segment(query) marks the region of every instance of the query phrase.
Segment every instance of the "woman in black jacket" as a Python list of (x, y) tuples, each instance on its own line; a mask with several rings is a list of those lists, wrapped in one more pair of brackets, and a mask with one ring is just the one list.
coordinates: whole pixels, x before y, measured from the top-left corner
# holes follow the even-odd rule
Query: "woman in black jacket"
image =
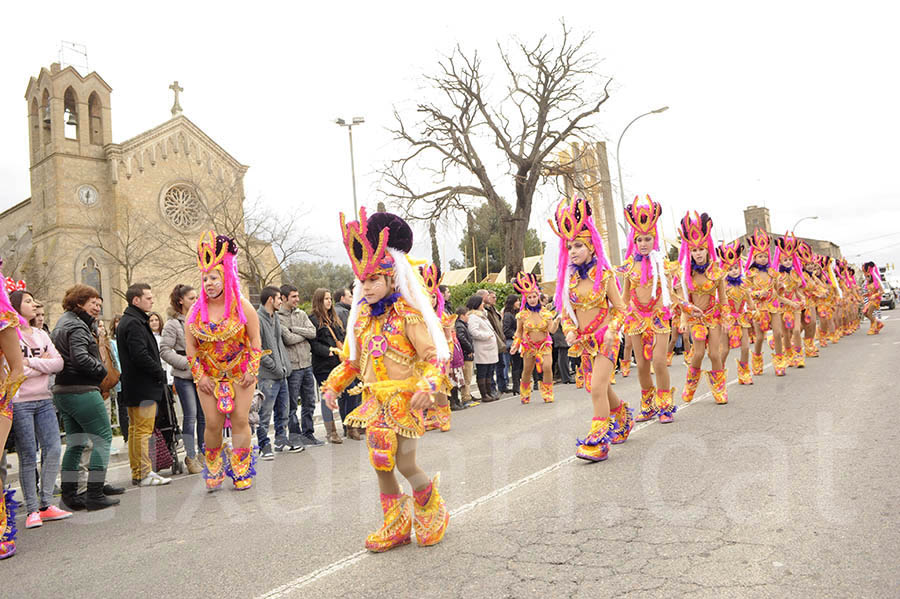
[[(309, 318), (316, 330), (316, 338), (310, 340), (313, 374), (319, 388), (333, 370), (341, 362), (336, 352), (341, 349), (345, 334), (343, 323), (334, 309), (331, 292), (324, 288), (317, 288), (312, 297), (312, 308)], [(329, 442), (341, 444), (342, 440), (337, 432), (332, 413), (322, 398), (321, 408)], [(342, 425), (347, 415), (359, 404), (359, 395), (352, 396), (345, 391), (339, 397), (338, 405)], [(355, 440), (361, 440), (360, 429), (344, 426), (344, 435)]]
[[(516, 314), (517, 314), (521, 296), (517, 294), (511, 294), (506, 297), (503, 313), (502, 325), (507, 351), (508, 353), (513, 341), (517, 328)], [(524, 365), (523, 360), (519, 352), (510, 355), (511, 361), (511, 371), (512, 389), (517, 392), (519, 388), (522, 373)]]
[[(109, 419), (99, 386), (107, 374), (94, 333), (96, 320), (102, 308), (102, 298), (93, 287), (77, 284), (66, 291), (62, 304), (65, 311), (57, 323), (51, 335), (52, 340), (63, 359), (63, 369), (56, 376), (53, 388), (53, 401), (62, 418), (66, 434), (67, 446), (62, 460), (61, 473), (62, 502), (71, 510), (97, 510), (119, 504), (119, 500), (104, 496), (104, 488), (112, 435)], [(77, 495), (79, 464), (88, 439), (92, 441), (93, 446), (90, 459), (86, 497)], [(108, 486), (107, 492), (120, 491)]]

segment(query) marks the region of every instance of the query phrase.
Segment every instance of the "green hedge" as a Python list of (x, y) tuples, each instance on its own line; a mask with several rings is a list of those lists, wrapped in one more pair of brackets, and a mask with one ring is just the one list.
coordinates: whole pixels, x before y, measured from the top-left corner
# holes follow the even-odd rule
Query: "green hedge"
[(480, 283), (471, 282), (450, 287), (450, 302), (454, 309), (465, 305), (466, 301), (480, 289), (485, 289), (494, 291), (497, 296), (497, 301), (496, 305), (498, 310), (502, 310), (506, 297), (510, 294), (515, 292), (511, 283), (499, 284), (495, 284), (482, 282)]

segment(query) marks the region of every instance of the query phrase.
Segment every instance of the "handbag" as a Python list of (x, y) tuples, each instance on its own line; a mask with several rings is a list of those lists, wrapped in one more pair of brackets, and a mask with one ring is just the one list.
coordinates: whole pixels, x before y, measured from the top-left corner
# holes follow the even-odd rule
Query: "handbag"
[(104, 399), (108, 398), (110, 390), (118, 384), (120, 379), (120, 372), (116, 367), (112, 355), (109, 339), (105, 336), (102, 336), (97, 339), (100, 352), (101, 360), (107, 371), (106, 375), (99, 385), (100, 391)]
[(172, 467), (174, 462), (173, 457), (166, 444), (165, 439), (160, 429), (154, 428), (152, 437), (153, 445), (151, 454), (154, 472), (158, 472), (163, 469)]
[(340, 350), (343, 350), (343, 341), (336, 335), (328, 322), (324, 321), (325, 325), (331, 333), (336, 343), (336, 347)]

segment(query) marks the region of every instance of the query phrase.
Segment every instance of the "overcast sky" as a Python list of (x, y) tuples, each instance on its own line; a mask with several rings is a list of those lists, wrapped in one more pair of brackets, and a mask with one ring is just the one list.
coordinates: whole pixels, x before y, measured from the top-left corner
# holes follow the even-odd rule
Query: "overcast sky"
[[(671, 110), (644, 118), (630, 129), (621, 146), (626, 195), (648, 193), (664, 206), (665, 236), (674, 237), (674, 219), (690, 208), (711, 213), (720, 238), (743, 233), (743, 208), (751, 203), (769, 206), (776, 232), (787, 229), (804, 216), (819, 215), (797, 227), (800, 235), (833, 240), (854, 261), (900, 262), (900, 149), (900, 107), (898, 11), (891, 2), (759, 2), (742, 4), (726, 2), (593, 2), (466, 2), (298, 3), (274, 11), (267, 3), (221, 2), (92, 3), (88, 5), (48, 2), (5, 9), (8, 27), (0, 41), (5, 64), (0, 97), (0, 211), (29, 196), (25, 89), (29, 78), (56, 59), (61, 40), (86, 44), (90, 66), (112, 86), (113, 141), (120, 142), (167, 120), (172, 102), (171, 81), (181, 83), (183, 113), (250, 169), (244, 182), (248, 198), (260, 197), (272, 207), (303, 208), (329, 239), (322, 253), (344, 261), (337, 222), (337, 210), (353, 211), (347, 133), (332, 122), (337, 117), (365, 116), (366, 123), (354, 130), (359, 199), (372, 208), (379, 199), (377, 169), (397, 153), (388, 133), (393, 108), (412, 114), (416, 100), (429, 95), (421, 80), (456, 43), (495, 56), (496, 41), (508, 44), (512, 36), (531, 41), (544, 33), (557, 35), (561, 16), (578, 32), (594, 31), (590, 49), (603, 59), (600, 74), (612, 76), (611, 96), (596, 120), (612, 154), (623, 127), (636, 115), (667, 104)], [(554, 241), (545, 220), (558, 196), (549, 188), (540, 194), (530, 221), (546, 241)], [(443, 230), (442, 257), (458, 259), (458, 226)], [(419, 234), (414, 252), (430, 256), (426, 234)], [(504, 196), (514, 198), (511, 179), (499, 179)], [(499, 71), (491, 84), (503, 84)]]

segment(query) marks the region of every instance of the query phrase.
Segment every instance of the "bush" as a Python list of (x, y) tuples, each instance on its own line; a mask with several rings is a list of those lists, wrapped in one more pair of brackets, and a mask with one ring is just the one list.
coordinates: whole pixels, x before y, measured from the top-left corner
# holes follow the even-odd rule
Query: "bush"
[(502, 309), (506, 298), (509, 294), (515, 293), (511, 283), (499, 284), (495, 284), (483, 282), (478, 283), (474, 282), (470, 282), (450, 287), (450, 302), (454, 310), (465, 305), (466, 301), (480, 289), (484, 289), (494, 291), (497, 296), (497, 301), (496, 306), (498, 311)]

